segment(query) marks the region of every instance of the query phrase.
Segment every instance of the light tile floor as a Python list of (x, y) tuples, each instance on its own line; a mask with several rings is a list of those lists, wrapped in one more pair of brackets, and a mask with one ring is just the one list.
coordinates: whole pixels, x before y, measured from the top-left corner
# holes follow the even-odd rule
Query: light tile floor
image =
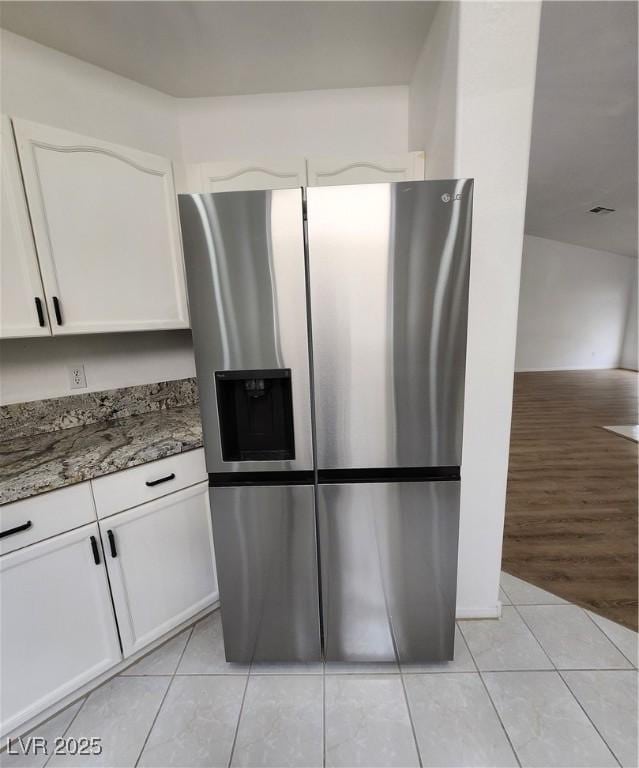
[(100, 756), (75, 758), (0, 755), (1, 766), (150, 766), (260, 766), (308, 768), (315, 766), (534, 766), (538, 767), (637, 766), (637, 634), (509, 575), (502, 574), (503, 619), (459, 622), (456, 632), (454, 661), (442, 664), (406, 665), (267, 664), (237, 665), (224, 662), (219, 611), (209, 615), (31, 733), (45, 738), (92, 736), (101, 737), (104, 750)]

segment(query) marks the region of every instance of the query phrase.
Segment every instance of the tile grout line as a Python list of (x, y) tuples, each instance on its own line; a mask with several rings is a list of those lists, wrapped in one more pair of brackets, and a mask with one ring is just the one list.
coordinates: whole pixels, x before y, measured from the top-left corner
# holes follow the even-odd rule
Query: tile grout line
[[(606, 638), (632, 666), (633, 669), (637, 670), (637, 660), (634, 661), (628, 657), (608, 634), (604, 630), (591, 616), (589, 610), (583, 609), (582, 609), (588, 618), (599, 630)], [(628, 629), (628, 631), (633, 632), (633, 631), (622, 625), (618, 625), (626, 629)]]
[(501, 589), (504, 593), (512, 605), (512, 599), (508, 593), (508, 592), (503, 586), (501, 583), (501, 579), (500, 577), (499, 584), (499, 589)]
[(250, 678), (250, 664), (249, 667), (249, 671), (246, 675), (246, 679), (236, 725), (232, 744), (228, 761), (227, 768), (230, 768), (234, 754), (235, 749), (244, 705), (248, 686)]
[[(173, 674), (170, 677), (169, 683), (154, 717), (150, 727), (147, 733), (137, 758), (134, 764), (134, 768), (137, 768), (149, 738), (158, 718), (166, 699), (175, 679), (176, 672), (182, 659), (193, 634), (195, 623), (190, 628), (188, 636), (175, 666)], [(157, 677), (161, 677), (159, 674)]]
[(533, 607), (556, 606), (563, 606), (576, 605), (575, 603), (571, 603), (567, 601), (560, 602), (537, 602), (539, 603), (534, 602), (532, 603), (512, 602), (509, 604), (501, 604), (507, 607), (509, 606), (516, 607)]
[[(519, 755), (513, 743), (505, 723), (503, 721), (495, 703), (486, 684), (483, 673), (477, 670), (477, 673), (491, 705), (496, 715), (503, 732), (506, 737), (506, 741), (509, 743), (518, 766), (521, 768), (521, 760), (519, 759)], [(546, 671), (550, 672), (553, 670), (548, 670)]]
[[(514, 579), (516, 579), (528, 586), (532, 586), (535, 590), (539, 590), (548, 594), (560, 602), (546, 603), (520, 603), (520, 605), (546, 605), (569, 604), (576, 604), (554, 593), (531, 582), (516, 576), (507, 572), (502, 569), (501, 573), (509, 576)], [(501, 578), (500, 576), (499, 586), (511, 601), (511, 604), (515, 605), (513, 599), (501, 583)]]
[[(251, 672), (250, 677), (311, 677), (316, 678), (322, 676), (322, 673), (298, 672)], [(211, 672), (207, 673), (203, 672), (181, 673), (176, 673), (174, 677), (212, 677), (235, 678), (249, 675), (249, 672), (238, 672), (233, 673), (223, 672)], [(129, 675), (126, 677), (147, 677), (152, 675)], [(168, 675), (154, 675), (156, 676), (170, 676)], [(363, 674), (361, 673), (347, 673), (350, 674)]]
[[(137, 768), (138, 765), (148, 741), (148, 740), (157, 720), (166, 698), (172, 686), (174, 679), (174, 675), (171, 675), (166, 690), (163, 695), (157, 710), (154, 716), (151, 724), (148, 730), (135, 762), (133, 764), (134, 768)], [(163, 677), (158, 675), (153, 677)]]
[(545, 649), (533, 630), (519, 610), (517, 606), (514, 605), (512, 606), (538, 645), (542, 652), (551, 664), (554, 671), (558, 671), (557, 666), (554, 661), (549, 654)]
[(423, 768), (423, 763), (420, 750), (415, 728), (412, 713), (403, 675), (400, 664), (398, 659), (398, 666), (401, 683), (408, 714), (410, 726), (414, 741), (418, 758), (419, 768)]
[(479, 673), (480, 671), (476, 661), (469, 645), (463, 633), (461, 626), (456, 621), (457, 628), (459, 629), (459, 633), (471, 659), (471, 661), (476, 672)]
[[(563, 676), (561, 671), (546, 651), (541, 642), (537, 637), (533, 630), (519, 610), (519, 606), (513, 603), (512, 606), (534, 638), (544, 654), (553, 667), (553, 670), (494, 670), (493, 673), (508, 672), (548, 672), (557, 674), (592, 726), (616, 762), (621, 765), (616, 755), (597, 727), (588, 715), (581, 703), (573, 692)], [(507, 731), (503, 723), (492, 698), (483, 676), (483, 672), (477, 667), (483, 684), (500, 721), (517, 759), (520, 766), (519, 758), (513, 746)], [(597, 670), (579, 670), (581, 671), (607, 671), (601, 669)], [(471, 656), (476, 665), (474, 657), (468, 645)], [(576, 605), (568, 602), (565, 605)], [(623, 671), (625, 670), (615, 670), (606, 670), (609, 671)], [(563, 670), (566, 671), (579, 671), (577, 670)], [(598, 627), (606, 637), (605, 633)], [(528, 607), (529, 603), (523, 606)], [(596, 622), (592, 622), (596, 625)], [(488, 670), (484, 670), (486, 673)]]
[[(520, 603), (512, 602), (512, 599), (504, 588), (500, 583), (500, 587), (506, 594), (511, 601), (510, 606), (506, 605), (502, 607), (513, 607), (533, 636), (544, 653), (557, 672), (559, 668), (550, 657), (548, 653), (519, 609), (530, 607), (545, 607), (552, 606), (575, 607), (581, 609), (602, 634), (631, 665), (632, 669), (637, 670), (635, 663), (628, 657), (608, 634), (594, 620), (587, 609), (575, 603), (565, 600), (561, 603)], [(611, 671), (617, 669), (621, 671), (628, 668), (622, 667), (616, 667), (614, 668), (572, 668), (568, 671), (595, 671), (603, 669), (607, 669)], [(509, 671), (507, 670), (483, 670), (486, 671)], [(535, 670), (511, 670), (514, 671), (537, 671)], [(628, 628), (618, 625), (626, 629)]]
[[(532, 628), (519, 610), (519, 607), (538, 607), (536, 606), (518, 606), (512, 605), (520, 617), (552, 664), (555, 670), (559, 672), (560, 668), (553, 660), (545, 649)], [(631, 662), (598, 625), (591, 619), (592, 623), (595, 624), (604, 637), (621, 655), (624, 659), (630, 663), (632, 668), (635, 669)], [(596, 668), (583, 668), (582, 671), (613, 670), (620, 670), (629, 669), (626, 667), (598, 667)], [(569, 606), (577, 608), (587, 615), (587, 611), (577, 604), (567, 602), (565, 607)], [(578, 671), (570, 667), (567, 671)]]
[(470, 647), (466, 639), (460, 626), (459, 628), (460, 634), (465, 644), (471, 658), (473, 664), (492, 707), (496, 715), (512, 751), (519, 768), (522, 766), (519, 756), (493, 699), (488, 688)]
[[(65, 737), (69, 730), (83, 708), (90, 694), (88, 694), (82, 699), (82, 703), (75, 714), (72, 718), (68, 725), (64, 730), (61, 737)], [(51, 753), (47, 758), (42, 768), (46, 768), (54, 754), (55, 753)], [(55, 714), (45, 722), (45, 723), (62, 713), (64, 709), (62, 711)]]
[[(494, 669), (486, 668), (478, 671), (482, 673), (503, 674), (514, 672), (523, 672), (527, 673), (538, 672), (596, 672), (602, 671), (609, 672), (633, 672), (637, 671), (629, 668), (542, 668), (518, 668), (498, 669)], [(448, 672), (445, 674), (466, 674), (463, 672)], [(408, 673), (411, 674), (442, 674), (440, 673)]]
[(520, 758), (511, 738), (488, 688), (482, 672), (478, 668), (477, 673), (484, 689), (485, 690), (491, 705), (496, 715), (512, 751), (518, 766), (521, 768), (522, 764)]
[[(589, 715), (574, 692), (572, 690), (559, 669), (557, 672), (564, 685), (579, 707), (596, 732), (619, 766), (622, 765), (616, 754), (608, 743), (599, 729)], [(606, 671), (604, 670), (592, 670), (595, 671)], [(568, 672), (573, 670), (564, 670)]]
[[(124, 675), (123, 672), (130, 667), (125, 667), (121, 672), (105, 681), (101, 684), (84, 695), (84, 696), (77, 700), (82, 702), (80, 706), (68, 725), (63, 731), (62, 736), (63, 737), (67, 734), (75, 721), (84, 707), (89, 698), (93, 693), (119, 677), (125, 678), (130, 677), (169, 677), (169, 675)], [(54, 713), (36, 728), (40, 728), (55, 717), (56, 717), (77, 702), (72, 702), (61, 710)], [(189, 631), (189, 635), (187, 639), (178, 661), (178, 665), (181, 660), (192, 634), (195, 624), (182, 631)], [(140, 657), (139, 661), (143, 658), (150, 655), (163, 646), (166, 643), (162, 643), (147, 654)], [(44, 762), (43, 768), (47, 766), (54, 755), (52, 754), (47, 757), (45, 764)], [(170, 638), (165, 642), (169, 642), (175, 638)], [(141, 752), (136, 761), (136, 766), (141, 754)], [(170, 677), (173, 678), (175, 675), (175, 671)], [(160, 709), (164, 699), (164, 696), (160, 705)], [(129, 666), (133, 666), (136, 662)], [(155, 719), (151, 727), (153, 726)], [(149, 735), (147, 734), (147, 740)], [(178, 635), (173, 636), (177, 637)], [(146, 738), (145, 743), (146, 745)]]
[[(178, 659), (175, 669), (173, 673), (173, 677), (175, 677), (179, 668), (180, 663), (181, 663), (187, 648), (192, 638), (196, 624), (201, 623), (199, 621), (191, 625), (188, 637)], [(201, 620), (208, 618), (209, 613), (208, 615)]]

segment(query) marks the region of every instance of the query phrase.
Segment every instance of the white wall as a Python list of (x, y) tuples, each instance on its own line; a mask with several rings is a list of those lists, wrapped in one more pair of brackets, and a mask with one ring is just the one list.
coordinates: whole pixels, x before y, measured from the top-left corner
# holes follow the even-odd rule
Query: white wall
[(631, 296), (636, 296), (636, 260), (630, 257), (591, 249), (534, 236), (527, 235), (524, 240), (521, 276), (516, 359), (516, 371), (614, 368), (619, 366), (626, 327), (631, 324), (629, 313)]
[(470, 288), (464, 448), (462, 457), (464, 477), (462, 485), (458, 604), (461, 611), (467, 606), (470, 613), (498, 595), (508, 463), (519, 282), (524, 223), (540, 11), (540, 2), (502, 3), (470, 2), (461, 4), (459, 42), (458, 101), (455, 176), (476, 178)]
[[(0, 383), (0, 405), (69, 395), (195, 376), (190, 330), (173, 331), (69, 336), (65, 337), (3, 340), (0, 349), (2, 368)], [(87, 389), (71, 390), (68, 367), (78, 363), (84, 363), (87, 382)]]
[(639, 370), (639, 358), (638, 297), (638, 263), (634, 259), (633, 266), (633, 270), (630, 285), (630, 295), (628, 300), (626, 326), (620, 359), (620, 367), (632, 370)]
[(225, 97), (177, 99), (183, 161), (188, 162), (231, 159), (259, 159), (263, 157), (332, 156), (398, 153), (407, 151), (408, 86), (344, 89)]
[[(187, 161), (282, 156), (386, 154), (407, 151), (408, 87), (402, 86), (202, 99), (176, 99), (3, 30), (0, 34), (1, 77), (0, 108), (5, 113)], [(144, 334), (0, 342), (0, 358), (3, 368), (0, 403), (69, 395), (66, 362), (85, 362), (89, 391), (193, 375), (193, 357), (190, 333), (170, 332)]]
[[(437, 161), (437, 175), (475, 178), (469, 314), (458, 583), (458, 616), (487, 616), (499, 614), (498, 593), (508, 460), (518, 296), (540, 11), (540, 3), (465, 2), (456, 7), (440, 4), (409, 96), (411, 144), (425, 146), (427, 168)], [(443, 90), (428, 84), (427, 70), (446, 73), (444, 87), (455, 93), (454, 121)], [(432, 39), (433, 31), (449, 28), (445, 43)], [(443, 100), (446, 116), (441, 121), (437, 112)]]
[[(173, 98), (3, 30), (0, 34), (1, 79), (0, 84), (0, 107), (3, 112), (171, 157), (179, 156), (178, 127)], [(73, 390), (77, 393), (185, 377), (195, 374), (190, 332), (175, 332), (70, 337), (59, 339), (4, 340), (0, 342), (0, 362), (2, 366), (0, 385), (0, 404), (71, 394), (66, 367), (69, 362), (85, 362), (88, 390)]]
[[(402, 152), (410, 149), (427, 149), (427, 175), (476, 178), (470, 298), (458, 594), (459, 615), (496, 616), (507, 468), (518, 293), (540, 3), (470, 3), (440, 5), (412, 86), (180, 101), (178, 108), (178, 136), (184, 161), (287, 155), (329, 155)], [(56, 125), (75, 128), (136, 146), (148, 135), (159, 131), (167, 147), (173, 140), (171, 130), (165, 136), (164, 112), (153, 97), (143, 116), (136, 114), (133, 93), (120, 77), (88, 72), (96, 69), (51, 52), (32, 52), (36, 62), (24, 62), (29, 79), (13, 72), (8, 110)], [(32, 366), (27, 378), (52, 376), (49, 367), (38, 368), (33, 350), (23, 365)], [(32, 43), (15, 46), (11, 69), (21, 65)], [(83, 101), (95, 83), (103, 98)], [(70, 99), (59, 95), (70, 84), (77, 84)], [(120, 86), (128, 97), (129, 107), (117, 101)], [(43, 77), (50, 93), (32, 82)], [(117, 368), (123, 376), (129, 360)], [(445, 44), (435, 36), (446, 33)], [(112, 108), (115, 120), (106, 113)], [(441, 87), (432, 80), (441, 78)]]
[(457, 77), (458, 61), (459, 5), (451, 1), (438, 6), (427, 38), (421, 52), (409, 89), (409, 113), (408, 138), (410, 150), (423, 150), (425, 154), (425, 178), (438, 179), (450, 177), (454, 165), (457, 110)]
[(28, 119), (175, 158), (179, 150), (178, 129), (173, 99), (159, 92), (1, 29), (0, 34), (0, 53), (1, 71), (0, 106), (3, 112)]

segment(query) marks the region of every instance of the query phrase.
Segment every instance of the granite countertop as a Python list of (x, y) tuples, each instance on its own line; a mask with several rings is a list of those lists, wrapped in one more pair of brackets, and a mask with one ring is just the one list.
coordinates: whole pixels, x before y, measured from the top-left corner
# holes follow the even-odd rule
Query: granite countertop
[(124, 469), (197, 448), (202, 447), (202, 432), (199, 407), (196, 403), (179, 407), (173, 407), (51, 431), (16, 437), (0, 443), (0, 505), (25, 498)]

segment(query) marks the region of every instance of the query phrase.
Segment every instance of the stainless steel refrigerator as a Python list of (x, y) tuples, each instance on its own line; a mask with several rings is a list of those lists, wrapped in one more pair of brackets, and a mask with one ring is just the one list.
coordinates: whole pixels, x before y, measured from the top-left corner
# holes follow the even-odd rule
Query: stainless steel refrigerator
[(445, 180), (281, 190), (180, 195), (179, 202), (212, 511), (226, 658), (230, 661), (342, 660), (422, 662), (451, 659), (453, 654), (469, 266), (473, 180)]

